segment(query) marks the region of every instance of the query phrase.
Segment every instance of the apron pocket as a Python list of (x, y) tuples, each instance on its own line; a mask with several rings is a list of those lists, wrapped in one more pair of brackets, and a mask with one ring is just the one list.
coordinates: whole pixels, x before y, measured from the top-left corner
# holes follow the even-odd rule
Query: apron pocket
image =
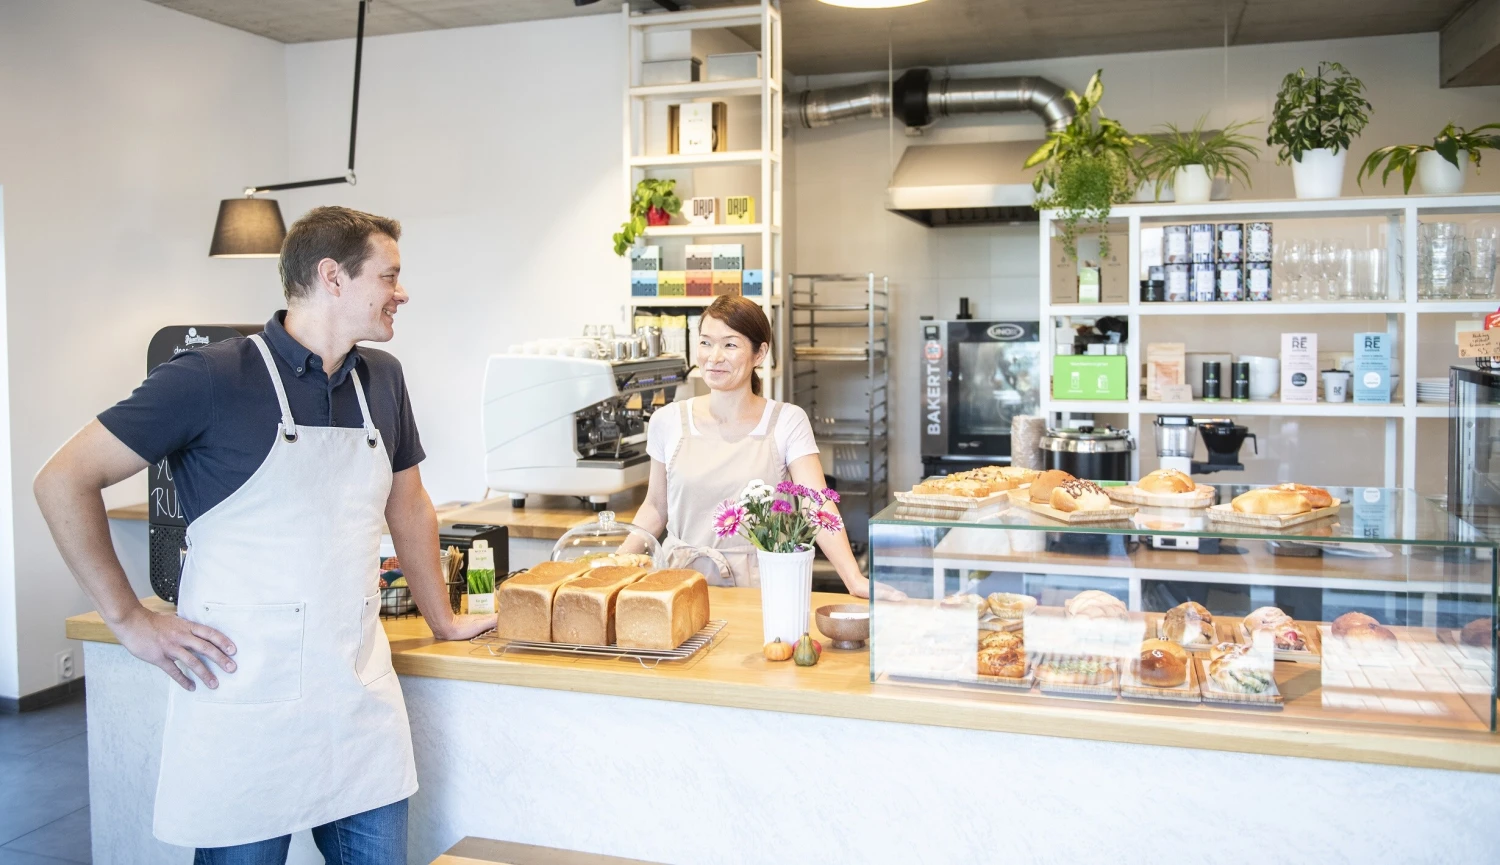
[(361, 636), (359, 649), (356, 657), (355, 670), (362, 684), (368, 685), (393, 671), (390, 647), (379, 620), (381, 594), (377, 593), (364, 599), (361, 614)]
[(219, 703), (260, 703), (297, 700), (301, 695), (305, 605), (301, 603), (266, 605), (247, 605), (204, 602), (192, 618), (225, 634), (236, 646), (235, 662), (237, 669), (232, 673), (216, 671), (219, 684), (215, 690), (200, 685), (193, 693), (197, 701)]

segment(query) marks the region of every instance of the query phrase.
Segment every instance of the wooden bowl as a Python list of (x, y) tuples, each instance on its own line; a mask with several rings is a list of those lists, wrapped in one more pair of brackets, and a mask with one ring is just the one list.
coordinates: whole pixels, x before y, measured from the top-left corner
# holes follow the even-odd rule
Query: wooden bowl
[[(832, 641), (831, 646), (838, 649), (862, 649), (869, 637), (870, 630), (869, 607), (865, 603), (851, 604), (824, 605), (815, 611), (815, 618), (818, 630)], [(834, 612), (843, 613), (858, 613), (858, 618), (832, 617)]]

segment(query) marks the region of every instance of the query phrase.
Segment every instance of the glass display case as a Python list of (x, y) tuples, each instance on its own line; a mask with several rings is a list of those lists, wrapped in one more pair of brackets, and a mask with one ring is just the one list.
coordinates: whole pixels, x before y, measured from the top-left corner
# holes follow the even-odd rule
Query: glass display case
[[(906, 599), (872, 601), (871, 681), (949, 690), (999, 702), (1081, 698), (1132, 711), (1163, 713), (1253, 712), (1304, 723), (1369, 724), (1487, 732), (1496, 731), (1496, 542), (1433, 501), (1402, 489), (1328, 488), (1339, 501), (1326, 516), (1277, 529), (1219, 522), (1207, 510), (1141, 507), (1115, 522), (1069, 525), (1011, 501), (965, 513), (894, 504), (871, 520), (872, 579), (906, 594)], [(1252, 487), (1219, 485), (1218, 501), (1227, 502)]]

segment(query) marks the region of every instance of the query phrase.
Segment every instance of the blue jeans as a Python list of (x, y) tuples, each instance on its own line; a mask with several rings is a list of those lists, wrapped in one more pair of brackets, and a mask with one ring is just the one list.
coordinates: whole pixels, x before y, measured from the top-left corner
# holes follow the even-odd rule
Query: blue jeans
[[(406, 865), (408, 800), (402, 800), (392, 804), (340, 819), (312, 829), (314, 841), (328, 865)], [(284, 865), (288, 854), (291, 836), (287, 835), (263, 841), (228, 847), (196, 849), (193, 865)]]

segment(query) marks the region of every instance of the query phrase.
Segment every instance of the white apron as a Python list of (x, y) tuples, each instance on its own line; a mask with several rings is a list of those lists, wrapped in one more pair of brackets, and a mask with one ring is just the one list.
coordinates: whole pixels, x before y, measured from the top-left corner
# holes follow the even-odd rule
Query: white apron
[[(700, 569), (713, 585), (759, 587), (759, 576), (754, 544), (737, 535), (719, 539), (714, 532), (713, 513), (724, 500), (735, 500), (751, 480), (759, 479), (773, 486), (787, 478), (787, 465), (776, 443), (775, 432), (783, 403), (774, 402), (764, 435), (748, 435), (733, 442), (716, 435), (692, 435), (690, 400), (680, 402), (682, 435), (667, 470), (668, 536), (662, 548), (670, 566)], [(727, 562), (731, 573), (722, 573)]]
[(251, 336), (264, 359), (279, 401), (282, 421), (270, 453), (247, 483), (190, 525), (177, 611), (181, 617), (219, 629), (236, 645), (236, 672), (217, 671), (218, 689), (199, 683), (193, 693), (171, 686), (155, 808), (154, 835), (163, 842), (188, 847), (220, 847), (260, 841), (307, 829), (407, 798), (418, 789), (408, 719), (379, 615), (378, 555), (391, 479), (390, 461), (371, 418), (358, 374), (350, 371), (363, 417), (363, 429), (296, 426), (278, 370), (262, 337)]

